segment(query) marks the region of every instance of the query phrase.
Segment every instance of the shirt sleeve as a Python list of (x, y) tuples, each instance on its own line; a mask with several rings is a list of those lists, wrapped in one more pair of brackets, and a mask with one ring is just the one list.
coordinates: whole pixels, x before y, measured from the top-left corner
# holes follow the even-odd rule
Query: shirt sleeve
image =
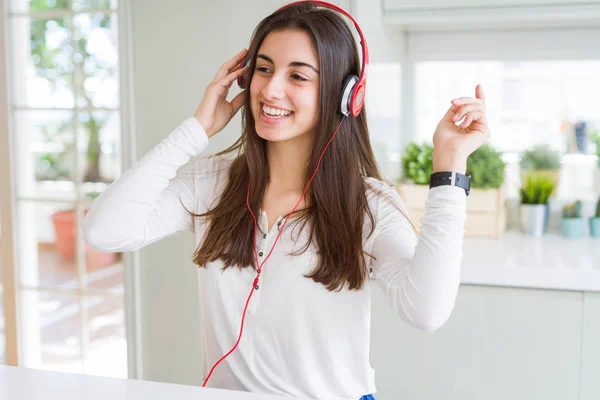
[(434, 331), (443, 325), (449, 317), (454, 306), (460, 282), (460, 274), (463, 250), (464, 226), (466, 218), (466, 196), (463, 188), (448, 186), (440, 186), (430, 189), (421, 223), (419, 236), (415, 233), (411, 224), (405, 215), (399, 211), (398, 207), (407, 215), (407, 210), (399, 194), (392, 187), (384, 191), (389, 200), (379, 195), (378, 210), (372, 251), (375, 258), (372, 262), (373, 274), (392, 308), (410, 325), (423, 331)]
[(193, 231), (194, 227), (193, 217), (185, 210), (195, 212), (197, 186), (194, 179), (199, 168), (209, 168), (209, 162), (194, 163), (181, 169), (192, 157), (201, 153), (208, 145), (208, 137), (199, 122), (195, 118), (191, 117), (182, 122), (178, 127), (114, 182), (95, 200), (84, 219), (81, 228), (86, 242), (100, 251), (130, 251), (138, 249), (180, 231)]

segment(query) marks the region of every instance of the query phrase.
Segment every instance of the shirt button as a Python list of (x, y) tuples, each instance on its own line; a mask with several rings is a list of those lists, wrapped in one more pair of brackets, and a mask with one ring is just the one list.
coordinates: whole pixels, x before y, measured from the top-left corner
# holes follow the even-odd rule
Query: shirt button
[(259, 255), (260, 256), (262, 257), (263, 256), (263, 252), (260, 252)]
[(279, 227), (281, 225), (281, 221), (280, 220), (277, 224)]
[(263, 238), (266, 238), (268, 236), (265, 234), (264, 233)]

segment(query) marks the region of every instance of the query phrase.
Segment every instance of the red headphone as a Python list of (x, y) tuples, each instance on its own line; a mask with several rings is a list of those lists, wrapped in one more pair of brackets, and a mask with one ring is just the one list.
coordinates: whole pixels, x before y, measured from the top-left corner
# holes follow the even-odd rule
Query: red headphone
[[(354, 18), (343, 9), (333, 4), (323, 1), (311, 1), (309, 2), (321, 7), (334, 10), (348, 17), (353, 23), (360, 37), (362, 53), (362, 58), (361, 73), (360, 78), (353, 74), (346, 77), (343, 82), (340, 105), (340, 110), (343, 115), (347, 116), (351, 114), (355, 117), (359, 115), (364, 105), (368, 65), (369, 60), (367, 43), (358, 24)], [(247, 81), (243, 75), (237, 80), (239, 88), (247, 89)], [(286, 5), (278, 9), (276, 12), (293, 5), (307, 1), (301, 0)], [(249, 63), (249, 57), (246, 57), (239, 66), (242, 67)]]

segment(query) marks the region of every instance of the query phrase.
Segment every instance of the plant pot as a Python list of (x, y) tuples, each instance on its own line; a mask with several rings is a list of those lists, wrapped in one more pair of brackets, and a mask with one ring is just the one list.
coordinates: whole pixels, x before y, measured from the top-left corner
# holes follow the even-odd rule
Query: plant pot
[(521, 231), (526, 234), (534, 236), (542, 236), (546, 231), (547, 226), (548, 210), (547, 204), (520, 204), (520, 221)]
[[(496, 189), (485, 189), (473, 188), (467, 198), (466, 211), (467, 215), (467, 219), (465, 223), (465, 237), (482, 237), (499, 238), (506, 229), (507, 221), (504, 187)], [(405, 203), (411, 220), (418, 228), (420, 219), (425, 214), (425, 203), (430, 191), (429, 185), (403, 184), (400, 184), (395, 187)]]
[(577, 238), (582, 236), (584, 231), (584, 220), (582, 217), (578, 218), (567, 218), (561, 217), (561, 224), (563, 235), (570, 238)]
[(590, 217), (589, 220), (590, 236), (595, 237), (600, 237), (600, 217)]
[[(76, 248), (76, 215), (75, 210), (64, 210), (53, 213), (52, 218), (55, 231), (56, 244), (59, 254), (63, 260), (72, 262), (75, 260)], [(109, 252), (100, 252), (86, 244), (86, 262), (89, 267), (93, 267), (110, 265), (115, 263), (117, 259), (117, 253)], [(84, 210), (84, 217), (87, 213), (88, 210)], [(71, 262), (66, 265), (73, 265)]]

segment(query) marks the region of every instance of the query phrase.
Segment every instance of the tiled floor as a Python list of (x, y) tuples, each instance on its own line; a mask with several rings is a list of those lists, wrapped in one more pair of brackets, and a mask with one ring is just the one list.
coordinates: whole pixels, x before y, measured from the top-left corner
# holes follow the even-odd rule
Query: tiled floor
[[(112, 265), (87, 268), (88, 276), (88, 286), (96, 291), (108, 291), (116, 295), (111, 297), (97, 296), (86, 296), (80, 301), (76, 295), (42, 292), (35, 299), (35, 293), (29, 292), (38, 309), (31, 312), (39, 317), (36, 322), (30, 324), (33, 330), (33, 344), (38, 333), (41, 346), (31, 366), (48, 369), (87, 373), (107, 376), (126, 377), (127, 361), (124, 319), (123, 296), (123, 270), (121, 262), (118, 258)], [(72, 262), (65, 262), (53, 247), (39, 246), (39, 283), (45, 287), (61, 289), (77, 289), (78, 285), (76, 265)], [(87, 310), (88, 319), (87, 330), (89, 334), (88, 345), (83, 358), (80, 349), (80, 327), (81, 305)], [(4, 353), (4, 317), (0, 321), (0, 361)], [(2, 310), (2, 296), (0, 296), (0, 314)]]

